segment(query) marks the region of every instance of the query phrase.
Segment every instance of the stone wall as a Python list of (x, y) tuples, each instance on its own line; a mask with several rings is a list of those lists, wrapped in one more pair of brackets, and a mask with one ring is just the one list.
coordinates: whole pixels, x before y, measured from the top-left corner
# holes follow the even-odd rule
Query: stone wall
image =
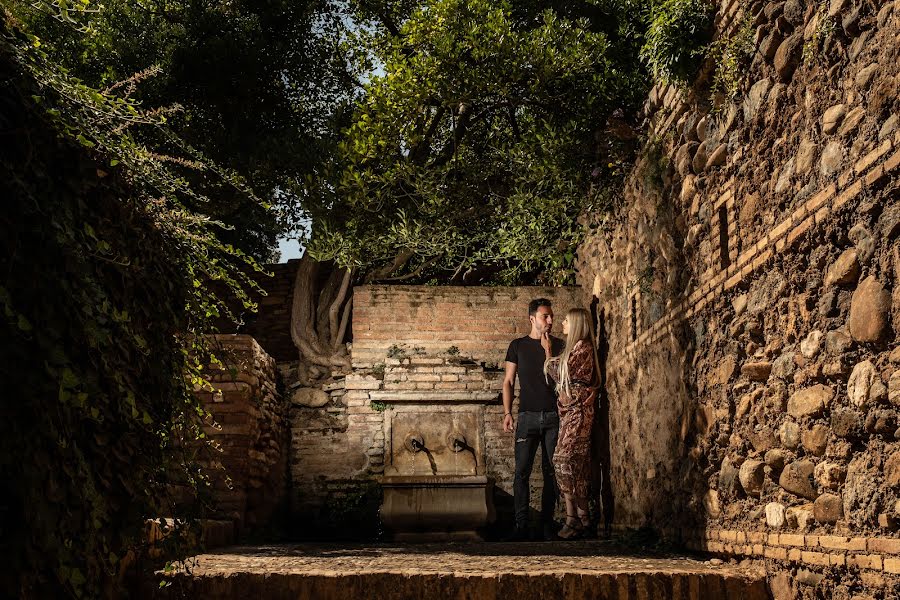
[[(581, 294), (577, 288), (498, 288), (397, 286), (361, 286), (354, 289), (352, 374), (331, 379), (319, 390), (296, 388), (292, 393), (292, 511), (306, 521), (331, 528), (327, 532), (312, 526), (299, 535), (333, 535), (343, 532), (355, 536), (376, 535), (377, 519), (373, 518), (379, 502), (376, 480), (384, 471), (389, 454), (392, 421), (398, 413), (430, 411), (436, 416), (458, 409), (475, 413), (485, 452), (485, 462), (477, 471), (495, 479), (501, 511), (512, 491), (513, 459), (513, 435), (501, 432), (502, 406), (500, 402), (503, 362), (509, 341), (530, 331), (526, 304), (535, 297), (550, 297), (558, 316), (577, 304)], [(533, 499), (539, 499), (540, 473), (535, 469)]]
[(896, 350), (900, 321), (900, 191), (900, 93), (900, 9), (895, 2), (789, 0), (785, 2), (722, 3), (717, 21), (720, 37), (736, 31), (745, 18), (753, 20), (756, 49), (738, 100), (712, 110), (704, 92), (655, 87), (647, 103), (649, 140), (628, 182), (624, 210), (585, 243), (578, 256), (581, 285), (597, 297), (609, 348), (607, 389), (610, 412), (613, 489), (617, 524), (628, 527), (651, 526), (713, 551), (770, 561), (775, 597), (848, 597), (863, 590), (876, 597), (894, 597), (900, 501), (900, 436), (897, 407), (900, 403), (900, 351)]
[(276, 389), (275, 361), (248, 335), (212, 335), (218, 356), (228, 368), (213, 372), (210, 379), (214, 389), (196, 391), (204, 406), (211, 414), (211, 420), (203, 430), (219, 450), (204, 459), (213, 487), (210, 518), (230, 520), (234, 525), (236, 535), (283, 526), (280, 521), (287, 506), (287, 465), (289, 444), (286, 403)]

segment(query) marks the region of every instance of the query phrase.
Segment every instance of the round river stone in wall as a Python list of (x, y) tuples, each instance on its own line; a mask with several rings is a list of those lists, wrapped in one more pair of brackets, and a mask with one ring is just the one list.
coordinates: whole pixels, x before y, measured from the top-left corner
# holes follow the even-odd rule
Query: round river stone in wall
[(741, 466), (739, 472), (739, 477), (741, 485), (746, 493), (750, 496), (754, 496), (758, 497), (761, 493), (764, 485), (765, 479), (764, 463), (757, 460), (747, 459)]
[(833, 175), (839, 170), (843, 163), (844, 157), (844, 148), (838, 141), (832, 141), (827, 144), (822, 154), (820, 162), (820, 169), (822, 174), (827, 177)]
[(885, 290), (880, 282), (874, 276), (870, 276), (861, 282), (852, 297), (848, 326), (852, 338), (857, 341), (864, 342), (877, 342), (885, 336), (889, 328), (888, 321), (891, 304), (890, 294)]
[(803, 42), (803, 37), (802, 33), (795, 33), (781, 44), (776, 52), (774, 59), (774, 64), (777, 74), (781, 81), (786, 82), (790, 80), (800, 61)]
[(812, 479), (814, 471), (814, 464), (806, 459), (792, 462), (786, 465), (779, 479), (779, 485), (785, 490), (797, 496), (813, 500), (817, 497), (817, 493), (812, 483)]
[(313, 408), (318, 408), (324, 406), (330, 402), (330, 395), (320, 389), (314, 388), (298, 388), (293, 394), (291, 398), (292, 403), (295, 405)]
[(804, 417), (808, 416), (812, 417), (820, 415), (833, 398), (834, 392), (831, 387), (821, 384), (816, 385), (797, 391), (791, 396), (788, 402), (788, 413), (795, 417)]
[(828, 134), (832, 134), (837, 130), (844, 118), (847, 112), (847, 108), (845, 104), (838, 104), (826, 110), (822, 120), (823, 133)]
[(798, 424), (791, 421), (785, 421), (779, 429), (779, 437), (783, 446), (790, 449), (796, 449), (800, 443), (800, 429)]
[(829, 287), (835, 285), (846, 285), (855, 283), (859, 277), (860, 267), (857, 250), (853, 248), (845, 250), (832, 265), (829, 266), (824, 280), (825, 287)]
[(816, 456), (820, 456), (824, 455), (827, 445), (829, 433), (829, 428), (822, 424), (816, 424), (810, 430), (804, 431), (801, 435), (802, 446), (810, 453)]
[(847, 384), (847, 394), (851, 402), (858, 407), (863, 408), (869, 403), (870, 390), (876, 376), (875, 366), (870, 361), (866, 360), (859, 363), (854, 367)]

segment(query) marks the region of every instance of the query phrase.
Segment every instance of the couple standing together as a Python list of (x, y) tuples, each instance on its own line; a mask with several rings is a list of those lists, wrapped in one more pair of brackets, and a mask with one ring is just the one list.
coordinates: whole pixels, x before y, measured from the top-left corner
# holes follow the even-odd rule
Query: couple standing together
[[(573, 539), (586, 535), (590, 522), (588, 507), (588, 492), (590, 481), (591, 432), (600, 374), (591, 319), (587, 311), (580, 308), (570, 310), (561, 324), (565, 340), (551, 336), (553, 313), (550, 300), (540, 298), (531, 301), (528, 308), (531, 330), (529, 335), (512, 341), (507, 352), (503, 394), (503, 428), (507, 432), (515, 431), (515, 460), (514, 497), (516, 528), (512, 539), (528, 539), (529, 481), (537, 449), (541, 447), (543, 484), (541, 513), (544, 539)], [(566, 520), (564, 527), (556, 534), (552, 528), (558, 488), (565, 502)], [(519, 411), (514, 423), (512, 408), (516, 375), (519, 379), (520, 393)]]

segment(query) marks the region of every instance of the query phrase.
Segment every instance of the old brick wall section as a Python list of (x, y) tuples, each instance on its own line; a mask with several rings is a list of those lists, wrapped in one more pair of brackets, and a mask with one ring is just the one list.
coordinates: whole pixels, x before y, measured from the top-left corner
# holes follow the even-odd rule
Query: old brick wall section
[[(345, 378), (336, 378), (326, 384), (318, 400), (310, 402), (308, 392), (298, 393), (291, 409), (292, 445), (291, 463), (293, 512), (311, 522), (356, 527), (357, 535), (368, 533), (378, 524), (371, 513), (367, 521), (355, 522), (365, 505), (377, 510), (377, 499), (372, 500), (372, 482), (385, 471), (386, 447), (393, 416), (399, 411), (428, 411), (429, 405), (443, 407), (459, 402), (476, 408), (485, 446), (485, 473), (495, 479), (500, 494), (512, 495), (513, 438), (500, 430), (502, 411), (500, 400), (503, 361), (509, 341), (530, 331), (526, 305), (532, 298), (549, 297), (558, 316), (579, 303), (581, 295), (579, 288), (501, 288), (399, 286), (360, 286), (354, 290), (352, 362), (355, 370)], [(536, 468), (533, 483), (533, 499), (539, 499), (540, 473)]]
[(561, 318), (581, 298), (569, 288), (525, 287), (442, 287), (420, 286), (365, 286), (354, 289), (352, 357), (355, 365), (366, 366), (384, 362), (392, 346), (430, 355), (445, 353), (451, 348), (456, 348), (462, 356), (494, 366), (502, 366), (506, 350), (511, 339), (525, 335), (531, 330), (526, 307), (532, 298), (545, 297), (551, 300), (557, 319), (553, 334), (561, 336)]
[(211, 455), (207, 463), (213, 487), (214, 518), (232, 520), (237, 534), (268, 527), (280, 516), (278, 512), (286, 507), (288, 449), (287, 402), (276, 392), (275, 361), (248, 335), (215, 335), (212, 340), (218, 349), (217, 355), (230, 369), (214, 372), (211, 377), (214, 391), (198, 390), (197, 395), (214, 420), (203, 430), (221, 451)]
[(296, 259), (284, 263), (264, 265), (265, 271), (272, 276), (260, 273), (249, 273), (250, 278), (262, 288), (264, 294), (250, 293), (250, 299), (258, 304), (258, 312), (252, 313), (242, 308), (235, 298), (231, 297), (223, 285), (218, 288), (219, 293), (230, 299), (227, 302), (232, 311), (244, 321), (243, 325), (237, 326), (229, 320), (223, 317), (216, 324), (222, 334), (240, 334), (252, 337), (268, 355), (279, 362), (297, 360), (298, 354), (291, 338), (290, 325), (294, 281), (300, 261)]

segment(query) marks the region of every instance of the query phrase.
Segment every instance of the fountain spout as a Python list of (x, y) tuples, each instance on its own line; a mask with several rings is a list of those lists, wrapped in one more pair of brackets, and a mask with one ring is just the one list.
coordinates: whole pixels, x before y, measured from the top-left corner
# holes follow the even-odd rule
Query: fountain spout
[(423, 451), (427, 451), (422, 435), (417, 433), (409, 433), (404, 441), (404, 446), (410, 451), (416, 453)]
[(447, 438), (447, 445), (455, 454), (469, 448), (465, 436), (457, 431), (454, 431), (449, 434)]

